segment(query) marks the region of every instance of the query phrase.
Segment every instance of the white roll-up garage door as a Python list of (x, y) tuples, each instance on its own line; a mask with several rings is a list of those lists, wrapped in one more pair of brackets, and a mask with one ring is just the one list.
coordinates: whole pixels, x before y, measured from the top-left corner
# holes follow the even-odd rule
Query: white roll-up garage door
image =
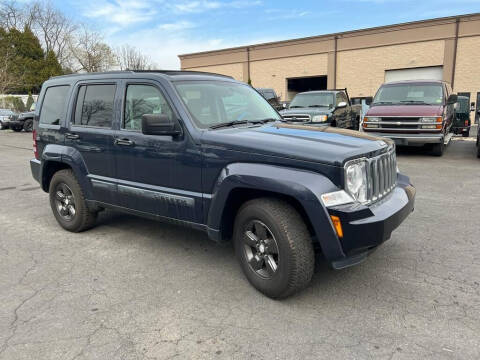
[(385, 82), (399, 81), (408, 80), (417, 80), (421, 79), (436, 80), (443, 80), (443, 66), (434, 66), (432, 67), (427, 67), (415, 68), (392, 70), (385, 70)]

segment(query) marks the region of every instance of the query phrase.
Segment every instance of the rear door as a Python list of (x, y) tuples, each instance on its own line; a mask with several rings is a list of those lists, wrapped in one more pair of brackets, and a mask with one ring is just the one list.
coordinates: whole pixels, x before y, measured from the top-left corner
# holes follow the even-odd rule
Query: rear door
[(112, 127), (115, 111), (115, 98), (118, 85), (118, 81), (111, 81), (78, 83), (75, 88), (75, 101), (65, 137), (65, 144), (77, 150), (81, 154), (81, 158), (76, 161), (84, 161), (92, 185), (94, 200), (112, 204), (116, 203), (115, 164), (112, 154), (112, 148), (114, 139)]

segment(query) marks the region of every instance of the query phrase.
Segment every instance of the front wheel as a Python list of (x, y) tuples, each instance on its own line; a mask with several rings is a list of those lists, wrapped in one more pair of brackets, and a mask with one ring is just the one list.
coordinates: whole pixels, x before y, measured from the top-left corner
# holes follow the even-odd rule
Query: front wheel
[(251, 284), (259, 291), (271, 298), (285, 298), (306, 287), (309, 283), (312, 277), (314, 269), (314, 252), (310, 234), (299, 213), (289, 204), (280, 200), (268, 198), (262, 198), (249, 201), (241, 207), (235, 220), (234, 233), (235, 251), (244, 273)]
[(442, 156), (444, 152), (445, 146), (443, 140), (439, 143), (438, 144), (434, 144), (431, 151), (433, 156)]
[(55, 217), (58, 223), (65, 229), (72, 232), (80, 232), (91, 228), (94, 224), (96, 219), (97, 213), (88, 209), (83, 192), (72, 170), (67, 169), (56, 172), (50, 183), (49, 192), (50, 204)]

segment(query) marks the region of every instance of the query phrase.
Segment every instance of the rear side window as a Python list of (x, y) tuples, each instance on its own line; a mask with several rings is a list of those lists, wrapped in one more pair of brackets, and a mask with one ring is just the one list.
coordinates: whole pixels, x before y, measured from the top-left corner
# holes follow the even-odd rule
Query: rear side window
[(97, 127), (105, 127), (110, 128), (113, 120), (113, 108), (116, 86), (112, 84), (102, 84), (100, 85), (83, 85), (79, 87), (75, 111), (74, 125)]
[(44, 98), (41, 110), (39, 122), (42, 124), (51, 125), (60, 125), (61, 122), (64, 116), (65, 104), (68, 93), (69, 86), (56, 86), (47, 88)]

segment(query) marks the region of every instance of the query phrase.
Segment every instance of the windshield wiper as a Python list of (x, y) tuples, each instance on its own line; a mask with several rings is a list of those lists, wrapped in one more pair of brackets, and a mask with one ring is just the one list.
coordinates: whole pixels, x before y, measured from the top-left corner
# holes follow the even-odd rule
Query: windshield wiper
[(390, 101), (380, 101), (372, 103), (372, 105), (381, 105), (383, 104), (390, 105), (394, 103)]
[(288, 107), (290, 108), (300, 108), (304, 107), (302, 106), (293, 105), (293, 106)]
[(307, 106), (309, 107), (329, 107), (329, 105), (325, 105), (316, 104), (312, 105)]
[(247, 120), (236, 120), (238, 121), (233, 121), (216, 124), (210, 126), (209, 129), (216, 129), (224, 127), (229, 127), (238, 124), (246, 124), (250, 122)]
[(402, 100), (404, 101), (400, 101), (400, 103), (411, 104), (422, 104), (429, 105), (423, 101), (417, 100)]

